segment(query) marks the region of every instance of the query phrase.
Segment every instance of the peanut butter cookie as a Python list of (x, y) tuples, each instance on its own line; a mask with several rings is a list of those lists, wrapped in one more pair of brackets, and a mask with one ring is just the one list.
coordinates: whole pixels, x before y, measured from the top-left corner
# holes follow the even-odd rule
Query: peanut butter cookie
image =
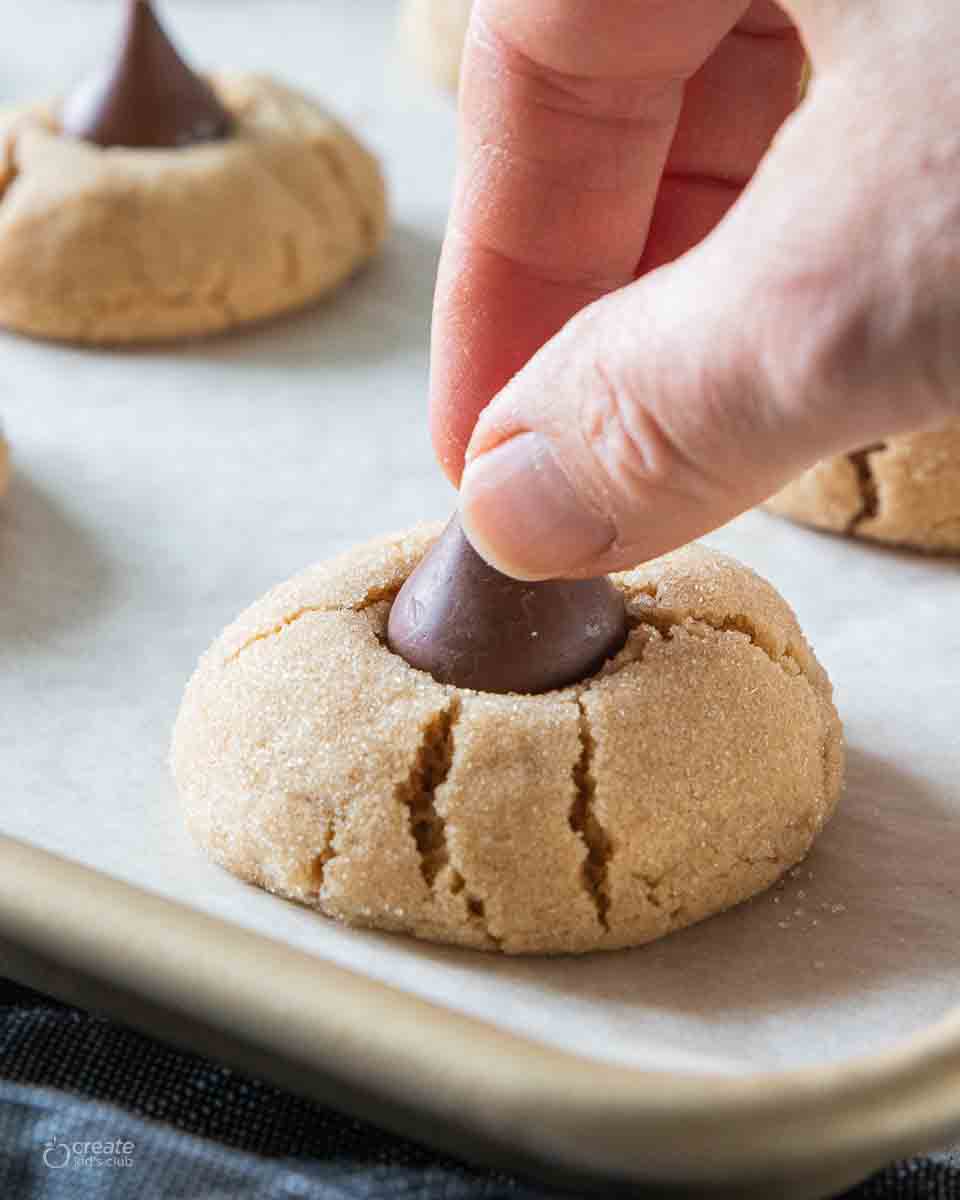
[(940, 430), (897, 436), (853, 454), (821, 462), (768, 501), (766, 506), (774, 512), (826, 530), (939, 553), (960, 552), (960, 423), (953, 423)]
[(61, 133), (57, 103), (0, 113), (0, 324), (30, 335), (86, 343), (146, 342), (208, 334), (303, 306), (337, 286), (371, 256), (383, 239), (386, 222), (385, 186), (375, 158), (342, 125), (310, 99), (264, 76), (218, 75), (209, 80), (232, 121), (230, 137), (167, 149), (108, 148)]
[(805, 855), (836, 804), (842, 775), (841, 730), (827, 679), (784, 601), (770, 585), (732, 559), (695, 546), (612, 578), (626, 597), (631, 629), (625, 647), (589, 680), (542, 695), (481, 693), (438, 683), (387, 649), (384, 638), (392, 599), (437, 537), (433, 527), (371, 542), (278, 586), (231, 625), (205, 654), (187, 689), (174, 733), (173, 767), (190, 832), (213, 859), (243, 879), (344, 921), (482, 949), (518, 953), (580, 952), (642, 944), (736, 904), (768, 886)]

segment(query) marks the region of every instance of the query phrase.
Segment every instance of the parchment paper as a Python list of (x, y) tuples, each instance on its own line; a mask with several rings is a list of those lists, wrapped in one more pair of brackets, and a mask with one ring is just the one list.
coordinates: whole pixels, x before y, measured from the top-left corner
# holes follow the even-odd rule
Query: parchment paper
[[(505, 960), (346, 929), (252, 889), (205, 863), (181, 831), (166, 762), (169, 734), (183, 685), (200, 652), (227, 621), (275, 581), (364, 537), (449, 512), (453, 497), (432, 463), (424, 421), (429, 304), (452, 167), (453, 110), (395, 62), (392, 4), (353, 0), (170, 3), (166, 10), (197, 61), (277, 70), (328, 98), (384, 157), (393, 187), (394, 230), (382, 259), (317, 311), (263, 329), (177, 350), (99, 353), (0, 338), (0, 407), (17, 460), (13, 491), (0, 511), (0, 829), (495, 1024), (599, 1058), (652, 1067), (742, 1072), (838, 1060), (880, 1049), (933, 1021), (960, 1000), (960, 719), (960, 564), (843, 542), (752, 513), (709, 539), (765, 573), (789, 598), (835, 682), (849, 741), (849, 786), (839, 814), (796, 877), (748, 905), (645, 949), (573, 960)], [(6, 13), (0, 85), (5, 100), (56, 90), (97, 57), (117, 10), (103, 0), (47, 0)]]

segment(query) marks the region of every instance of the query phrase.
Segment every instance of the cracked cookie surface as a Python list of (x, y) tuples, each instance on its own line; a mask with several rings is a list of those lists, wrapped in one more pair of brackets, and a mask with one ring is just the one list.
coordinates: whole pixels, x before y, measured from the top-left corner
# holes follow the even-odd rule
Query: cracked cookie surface
[(766, 507), (781, 515), (834, 532), (941, 553), (960, 552), (960, 421), (938, 430), (891, 437), (885, 442), (817, 464), (767, 502)]
[(385, 235), (386, 193), (377, 161), (346, 128), (310, 99), (264, 76), (224, 74), (210, 80), (236, 122), (234, 135), (221, 142), (168, 150), (105, 149), (60, 135), (55, 105), (0, 112), (0, 324), (34, 336), (86, 343), (151, 342), (213, 333), (304, 306), (340, 284), (373, 254)]
[(538, 696), (485, 694), (439, 684), (389, 651), (383, 641), (392, 598), (435, 539), (440, 527), (426, 527), (366, 544), (283, 583), (242, 614), (205, 653), (187, 689), (174, 732), (173, 767), (190, 832), (213, 859), (242, 878), (340, 920), (483, 949), (517, 953), (581, 952), (643, 943), (722, 910), (765, 888), (804, 856), (836, 804), (842, 773), (841, 733), (829, 683), (786, 604), (771, 586), (734, 560), (695, 546), (612, 578), (625, 594), (632, 628), (626, 645), (599, 673), (579, 684)]

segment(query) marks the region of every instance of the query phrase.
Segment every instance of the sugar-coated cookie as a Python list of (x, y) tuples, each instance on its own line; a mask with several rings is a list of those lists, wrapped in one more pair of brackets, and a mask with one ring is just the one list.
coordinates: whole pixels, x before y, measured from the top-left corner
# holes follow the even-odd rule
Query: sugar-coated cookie
[(882, 445), (821, 462), (768, 501), (766, 506), (774, 512), (831, 531), (940, 553), (960, 551), (960, 421), (938, 430), (891, 437)]
[(827, 677), (809, 648), (790, 609), (770, 585), (732, 559), (695, 546), (613, 578), (627, 599), (631, 628), (626, 647), (590, 680), (543, 695), (493, 695), (440, 684), (391, 652), (383, 640), (392, 599), (438, 535), (435, 527), (373, 541), (276, 587), (228, 628), (204, 656), (187, 689), (174, 733), (173, 768), (190, 832), (214, 860), (244, 879), (344, 921), (482, 949), (518, 953), (582, 952), (644, 943), (729, 907), (770, 885), (805, 855), (836, 804), (842, 775), (841, 730)]
[(60, 133), (57, 104), (0, 113), (0, 324), (31, 335), (87, 343), (146, 342), (212, 333), (303, 306), (335, 287), (371, 256), (383, 239), (386, 222), (385, 188), (377, 162), (344, 126), (306, 96), (263, 76), (237, 74), (213, 76), (210, 82), (234, 121), (231, 135), (223, 140), (168, 149), (107, 148)]

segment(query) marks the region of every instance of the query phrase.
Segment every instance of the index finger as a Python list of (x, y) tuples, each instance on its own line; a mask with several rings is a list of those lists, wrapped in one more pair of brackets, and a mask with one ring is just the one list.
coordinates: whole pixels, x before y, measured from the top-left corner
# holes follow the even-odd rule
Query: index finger
[(453, 482), (459, 481), (465, 447), (479, 412), (530, 356), (588, 302), (631, 281), (643, 251), (663, 169), (681, 111), (685, 84), (749, 5), (741, 0), (476, 0), (465, 49), (461, 86), (459, 163), (453, 204), (441, 262), (434, 313), (431, 420), (436, 455)]

